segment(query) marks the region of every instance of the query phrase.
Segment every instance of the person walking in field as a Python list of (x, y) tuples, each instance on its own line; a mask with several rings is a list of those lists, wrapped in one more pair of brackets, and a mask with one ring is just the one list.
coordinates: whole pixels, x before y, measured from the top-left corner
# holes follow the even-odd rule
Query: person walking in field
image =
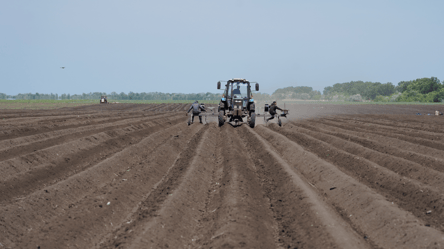
[(271, 117), (267, 119), (267, 122), (272, 119), (274, 119), (274, 117), (276, 114), (276, 109), (283, 111), (283, 109), (282, 109), (277, 106), (277, 102), (276, 101), (272, 101), (274, 102), (269, 106), (269, 112), (271, 116)]
[(186, 115), (192, 110), (193, 110), (192, 115), (191, 125), (194, 121), (194, 116), (199, 116), (200, 123), (202, 123), (202, 117), (200, 115), (201, 111), (205, 111), (204, 107), (203, 107), (199, 104), (197, 100), (190, 106), (190, 107)]

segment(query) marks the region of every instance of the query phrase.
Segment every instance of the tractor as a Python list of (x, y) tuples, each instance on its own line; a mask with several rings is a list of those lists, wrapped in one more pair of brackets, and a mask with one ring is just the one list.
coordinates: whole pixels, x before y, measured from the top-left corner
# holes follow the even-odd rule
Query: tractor
[(103, 95), (102, 97), (101, 95), (100, 104), (107, 104), (108, 103), (107, 100), (107, 96)]
[(247, 119), (246, 123), (252, 128), (254, 128), (256, 116), (255, 111), (255, 105), (252, 93), (251, 84), (255, 83), (255, 90), (259, 91), (259, 83), (249, 81), (245, 79), (238, 78), (234, 78), (227, 81), (221, 81), (217, 82), (217, 89), (221, 89), (222, 82), (224, 82), (225, 86), (224, 92), (218, 107), (218, 115), (219, 127), (223, 125), (226, 122), (234, 122), (235, 126), (244, 123), (245, 116)]

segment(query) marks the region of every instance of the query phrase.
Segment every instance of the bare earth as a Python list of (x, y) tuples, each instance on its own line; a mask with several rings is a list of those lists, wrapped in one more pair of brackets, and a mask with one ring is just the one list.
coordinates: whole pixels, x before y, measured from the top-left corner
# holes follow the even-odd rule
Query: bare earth
[(234, 127), (228, 124), (218, 127), (216, 122), (187, 126), (185, 114), (189, 104), (130, 104), (96, 105), (50, 110), (0, 110), (0, 248), (280, 248), (444, 248), (444, 117), (423, 115), (443, 107), (412, 105), (326, 105), (316, 104), (288, 106), (292, 118), (279, 127), (275, 121), (265, 126), (261, 115), (254, 130), (245, 125)]

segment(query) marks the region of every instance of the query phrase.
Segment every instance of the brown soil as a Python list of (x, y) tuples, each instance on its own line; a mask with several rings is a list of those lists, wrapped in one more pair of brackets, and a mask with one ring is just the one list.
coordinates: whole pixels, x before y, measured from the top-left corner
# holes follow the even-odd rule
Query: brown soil
[(442, 116), (414, 115), (432, 113), (440, 106), (356, 105), (310, 105), (290, 106), (290, 119), (280, 128), (275, 120), (265, 125), (259, 124), (253, 129), (245, 125), (234, 127), (228, 124), (218, 127), (216, 122), (187, 126), (185, 114), (189, 104), (130, 104), (95, 105), (50, 110), (0, 110), (0, 248), (292, 248), (444, 248), (444, 120)]

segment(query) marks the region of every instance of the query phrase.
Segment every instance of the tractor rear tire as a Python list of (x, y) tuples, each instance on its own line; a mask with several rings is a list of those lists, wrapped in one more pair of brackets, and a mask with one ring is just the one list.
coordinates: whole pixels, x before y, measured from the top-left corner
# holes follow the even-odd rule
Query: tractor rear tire
[(251, 113), (249, 125), (252, 129), (253, 128), (255, 127), (255, 119), (256, 115), (253, 111), (253, 113)]
[(218, 119), (219, 123), (219, 127), (223, 126), (224, 122), (225, 122), (224, 119), (224, 111), (222, 110), (223, 111), (219, 111)]

